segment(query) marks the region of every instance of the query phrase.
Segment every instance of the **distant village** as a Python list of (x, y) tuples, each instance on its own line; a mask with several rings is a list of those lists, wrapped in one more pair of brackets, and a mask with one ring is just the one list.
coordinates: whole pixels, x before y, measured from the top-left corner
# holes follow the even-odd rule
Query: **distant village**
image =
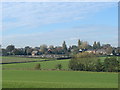
[(50, 58), (69, 58), (78, 53), (86, 52), (96, 54), (94, 55), (103, 56), (107, 56), (105, 55), (112, 56), (120, 56), (120, 47), (113, 47), (109, 44), (102, 44), (101, 46), (100, 42), (96, 42), (96, 41), (92, 44), (94, 45), (89, 45), (88, 42), (84, 41), (78, 40), (78, 45), (72, 45), (68, 47), (67, 46), (65, 41), (63, 41), (62, 46), (54, 46), (52, 45), (48, 46), (44, 44), (42, 45), (39, 46), (41, 47), (35, 47), (33, 48), (29, 46), (27, 46), (23, 48), (17, 48), (13, 45), (9, 45), (5, 48), (2, 48), (2, 56), (11, 56), (9, 55), (14, 56), (12, 55), (16, 56), (20, 56), (33, 57)]

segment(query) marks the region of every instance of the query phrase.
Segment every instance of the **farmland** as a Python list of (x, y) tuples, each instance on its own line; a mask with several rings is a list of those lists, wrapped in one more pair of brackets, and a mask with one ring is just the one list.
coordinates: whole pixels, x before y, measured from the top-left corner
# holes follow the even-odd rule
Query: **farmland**
[(69, 59), (65, 60), (58, 60), (50, 61), (38, 62), (24, 63), (19, 63), (15, 64), (17, 63), (13, 64), (3, 64), (3, 68), (6, 69), (34, 69), (34, 68), (37, 63), (41, 64), (41, 68), (44, 69), (55, 69), (55, 66), (58, 64), (62, 64), (62, 69), (68, 69), (68, 65)]
[(85, 72), (69, 71), (41, 71), (37, 70), (35, 71), (27, 70), (29, 71), (19, 70), (3, 70), (3, 88), (117, 88), (118, 84), (117, 78), (118, 80), (118, 74), (116, 73), (103, 73), (89, 72)]
[[(70, 59), (56, 60), (52, 60), (51, 58), (51, 61), (44, 61), (42, 62), (40, 61), (45, 59), (35, 58), (27, 58), (13, 57), (2, 57), (3, 61), (2, 59), (2, 62), (7, 62), (5, 63), (10, 62), (15, 62), (19, 61), (17, 62), (30, 61), (39, 61), (37, 62), (22, 63), (18, 63), (8, 64), (3, 64), (2, 68), (3, 66), (3, 69), (23, 69), (21, 70), (26, 69), (34, 69), (35, 65), (39, 63), (40, 65), (41, 63), (41, 69), (55, 69), (55, 67), (57, 64), (61, 64), (62, 65), (62, 69), (64, 69), (68, 70), (68, 66), (69, 62)], [(103, 62), (105, 58), (106, 57), (98, 57), (102, 60), (100, 61)]]
[(2, 81), (2, 86), (4, 90), (11, 88), (11, 90), (20, 88), (20, 90), (25, 88), (25, 90), (31, 88), (35, 90), (34, 88), (42, 89), (46, 88), (50, 90), (57, 89), (61, 90), (65, 88), (68, 89), (72, 88), (73, 90), (81, 88), (81, 90), (84, 88), (90, 89), (88, 88), (99, 90), (106, 90), (104, 89), (117, 90), (118, 88), (118, 75), (120, 72), (120, 43), (118, 37), (120, 33), (118, 30), (118, 19), (119, 21), (118, 15), (120, 3), (116, 2), (119, 0), (108, 0), (104, 1), (96, 0), (58, 0), (35, 0), (37, 1), (31, 0), (3, 0), (0, 4), (1, 15), (2, 21), (0, 25), (1, 29), (0, 48), (0, 65), (1, 69), (0, 76), (3, 79), (0, 79), (0, 87)]
[(32, 58), (20, 57), (15, 57), (11, 56), (11, 58), (9, 55), (8, 57), (0, 57), (1, 58), (2, 58), (2, 63), (17, 62), (22, 62), (35, 61), (40, 61), (45, 59), (37, 58)]
[[(2, 75), (3, 77), (3, 88), (117, 88), (118, 86), (118, 75), (117, 73), (101, 72), (95, 72), (77, 71), (66, 71), (68, 70), (68, 66), (69, 62), (70, 59), (65, 59), (63, 60), (56, 60), (39, 62), (21, 63), (8, 64), (4, 64), (2, 65), (3, 71)], [(11, 57), (3, 57), (3, 60), (5, 60), (9, 62), (19, 61), (30, 60), (42, 60), (44, 59), (36, 58), (29, 58)], [(61, 64), (62, 66), (62, 70), (57, 70), (53, 71), (52, 69), (55, 69), (56, 64)], [(35, 65), (39, 63), (41, 66), (42, 70), (34, 70)], [(102, 61), (103, 61), (105, 57), (100, 57)]]

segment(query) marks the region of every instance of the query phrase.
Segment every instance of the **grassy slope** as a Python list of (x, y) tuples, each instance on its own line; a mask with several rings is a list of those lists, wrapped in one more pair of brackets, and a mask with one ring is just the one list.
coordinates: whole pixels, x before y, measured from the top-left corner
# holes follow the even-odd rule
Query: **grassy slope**
[[(40, 60), (44, 60), (46, 59), (36, 58), (30, 58), (20, 57), (16, 57), (12, 56), (14, 57), (10, 56), (4, 56), (0, 57), (1, 59), (2, 57), (2, 61), (3, 63), (10, 62), (16, 62), (29, 61), (35, 61)], [(101, 60), (104, 60), (105, 57), (100, 57)]]
[(3, 88), (117, 88), (118, 84), (117, 85), (118, 75), (117, 73), (106, 73), (90, 72), (84, 72), (68, 71), (32, 71), (10, 70), (3, 70)]
[(69, 59), (65, 60), (60, 60), (50, 61), (38, 62), (24, 63), (10, 64), (5, 64), (4, 63), (3, 68), (7, 68), (11, 69), (9, 68), (20, 69), (26, 69), (28, 68), (31, 69), (29, 68), (33, 69), (37, 63), (40, 63), (41, 64), (41, 68), (44, 69), (55, 69), (55, 66), (58, 64), (62, 64), (62, 69), (68, 69), (68, 65)]
[[(62, 69), (68, 69), (69, 60), (71, 59), (66, 59), (64, 60), (58, 60), (50, 61), (38, 62), (24, 63), (19, 63), (15, 64), (17, 63), (13, 64), (5, 64), (4, 63), (3, 68), (8, 68), (11, 69), (9, 68), (18, 69), (33, 69), (37, 63), (40, 63), (41, 64), (41, 68), (44, 69), (55, 69), (56, 64), (62, 64)], [(101, 61), (104, 62), (105, 57), (100, 57)], [(7, 61), (11, 60), (11, 58), (5, 57), (3, 57), (9, 59)], [(19, 59), (15, 57), (14, 57), (13, 56), (14, 60), (16, 58), (17, 61)], [(25, 58), (18, 58), (23, 60)], [(33, 59), (29, 58), (32, 60), (35, 60)], [(27, 59), (29, 59), (28, 57)], [(120, 57), (119, 56), (119, 58), (120, 58)]]
[(4, 56), (2, 57), (0, 57), (1, 58), (2, 58), (2, 62), (4, 63), (9, 62), (17, 62), (28, 61), (32, 61), (43, 60), (45, 59), (37, 58), (30, 58), (18, 57), (12, 57), (8, 56)]

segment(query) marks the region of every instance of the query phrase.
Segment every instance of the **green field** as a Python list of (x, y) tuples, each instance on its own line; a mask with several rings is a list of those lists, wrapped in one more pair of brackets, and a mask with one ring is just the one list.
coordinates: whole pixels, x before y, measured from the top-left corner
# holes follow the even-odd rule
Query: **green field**
[[(5, 64), (2, 65), (3, 69), (3, 74), (2, 72), (3, 80), (3, 88), (117, 88), (118, 86), (118, 75), (117, 73), (99, 72), (92, 72), (74, 71), (59, 71), (48, 70), (51, 69), (55, 69), (55, 66), (58, 64), (62, 64), (62, 69), (68, 70), (69, 68), (68, 69), (69, 60), (71, 59), (66, 59), (62, 60), (57, 60), (49, 61), (37, 62), (23, 63)], [(39, 58), (29, 58), (11, 57), (3, 57), (3, 60), (6, 62), (22, 61), (27, 60), (27, 61), (32, 60), (30, 61), (39, 60), (43, 60)], [(40, 63), (41, 65), (42, 70), (34, 70), (34, 68), (37, 63)], [(99, 58), (103, 61), (105, 57), (101, 57)]]
[(41, 71), (37, 70), (31, 71), (33, 70), (28, 71), (20, 70), (3, 70), (3, 88), (117, 88), (118, 86), (118, 74), (116, 73), (109, 73), (87, 72), (65, 71)]
[(7, 57), (4, 56), (2, 57), (0, 57), (1, 58), (2, 58), (2, 62), (4, 63), (15, 62), (23, 62), (27, 61), (25, 62), (30, 61), (37, 61), (44, 60), (46, 59), (37, 58), (33, 58), (21, 57), (11, 57), (13, 56), (9, 57), (11, 56), (5, 56)]
[[(36, 62), (22, 63), (7, 64), (3, 64), (3, 68), (6, 69), (23, 69), (21, 70), (26, 69), (34, 69), (34, 68), (37, 63), (41, 64), (41, 69), (55, 69), (55, 67), (57, 64), (61, 64), (62, 65), (62, 69), (64, 69), (68, 70), (69, 68), (68, 69), (69, 60), (71, 59), (65, 59), (63, 60), (54, 60), (50, 61)], [(43, 60), (45, 59), (35, 58), (27, 58), (13, 57), (3, 57), (3, 60), (1, 61), (5, 62), (9, 62), (20, 61), (18, 62), (22, 61), (26, 61), (24, 60), (28, 61)], [(105, 57), (98, 57), (100, 58), (103, 63), (105, 58)]]
[(65, 59), (67, 60), (57, 60), (51, 61), (37, 62), (26, 63), (22, 63), (8, 64), (3, 64), (3, 68), (6, 69), (34, 69), (35, 65), (38, 63), (42, 64), (41, 65), (41, 69), (55, 69), (55, 66), (58, 64), (62, 64), (62, 69), (68, 69), (68, 67), (69, 59)]

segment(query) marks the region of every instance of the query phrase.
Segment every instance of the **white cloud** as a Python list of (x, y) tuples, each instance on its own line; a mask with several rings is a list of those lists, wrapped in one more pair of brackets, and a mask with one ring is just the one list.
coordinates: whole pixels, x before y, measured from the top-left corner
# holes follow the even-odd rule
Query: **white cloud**
[[(48, 2), (44, 3), (32, 2), (33, 3), (28, 2), (30, 3), (3, 3), (3, 9), (2, 7), (3, 13), (3, 33), (5, 30), (5, 32), (13, 30), (19, 31), (20, 33), (20, 29), (18, 28), (23, 28), (21, 32), (23, 32), (27, 30), (36, 30), (33, 28), (44, 26), (48, 24), (58, 23), (69, 22), (77, 20), (83, 20), (92, 14), (100, 11), (103, 9), (109, 8), (112, 7), (118, 3), (81, 3), (83, 2), (77, 3), (61, 3), (52, 3)], [(3, 45), (5, 46), (9, 44), (14, 44), (19, 47), (22, 47), (27, 45), (34, 46), (38, 46), (41, 44), (47, 44), (60, 45), (64, 39), (70, 46), (70, 44), (77, 43), (77, 39), (79, 39), (92, 42), (94, 40), (98, 41), (101, 38), (106, 38), (101, 41), (104, 42), (109, 42), (116, 43), (116, 39), (114, 37), (114, 35), (117, 35), (117, 32), (113, 33), (114, 29), (115, 30), (117, 29), (115, 28), (99, 26), (97, 27), (88, 27), (80, 28), (82, 27), (77, 28), (67, 29), (61, 29), (63, 30), (58, 29), (51, 32), (41, 32), (42, 30), (39, 31), (39, 33), (35, 33), (29, 34), (30, 33), (18, 34), (10, 34), (6, 36), (3, 36)], [(107, 30), (104, 34), (102, 31), (99, 30)], [(105, 33), (107, 34), (107, 31), (110, 35), (105, 36)], [(108, 41), (110, 37), (113, 37), (114, 39), (110, 39), (110, 41)]]
[[(41, 44), (54, 45), (61, 45), (64, 39), (66, 41), (68, 45), (72, 45), (76, 43), (77, 45), (77, 40), (79, 39), (83, 41), (87, 41), (91, 44), (95, 41), (100, 41), (102, 43), (109, 43), (113, 45), (114, 46), (118, 45), (117, 44), (118, 38), (117, 40), (118, 35), (117, 32), (117, 28), (115, 27), (111, 27), (107, 26), (103, 28), (102, 26), (93, 27), (89, 26), (91, 27), (85, 27), (79, 28), (81, 27), (74, 29), (76, 28), (67, 29), (57, 30), (50, 32), (40, 33), (30, 34), (26, 34), (22, 35), (24, 34), (17, 35), (11, 36), (13, 35), (8, 36), (4, 36), (3, 39), (4, 42), (3, 45), (14, 44), (18, 47), (22, 47), (27, 45), (34, 46), (40, 46)], [(101, 30), (102, 28), (102, 32)]]
[(47, 3), (41, 2), (35, 2), (29, 3), (31, 2), (24, 3), (20, 3), (16, 2), (14, 3), (10, 2), (12, 3), (3, 3), (3, 30), (10, 30), (14, 28), (26, 27), (24, 28), (28, 29), (36, 27), (39, 27), (43, 25), (56, 23), (67, 22), (76, 20), (80, 20), (86, 18), (88, 14), (89, 15), (92, 14), (92, 13), (100, 11), (102, 9), (111, 7), (116, 4), (110, 3), (85, 3), (79, 2), (75, 3), (68, 2), (70, 3), (65, 3), (59, 2), (61, 3), (49, 2), (45, 2)]

